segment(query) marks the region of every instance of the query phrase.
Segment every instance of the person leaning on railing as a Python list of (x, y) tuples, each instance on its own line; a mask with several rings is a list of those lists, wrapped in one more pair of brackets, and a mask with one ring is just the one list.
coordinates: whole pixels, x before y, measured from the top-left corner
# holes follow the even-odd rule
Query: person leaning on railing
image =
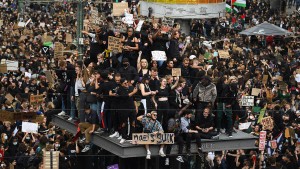
[[(144, 115), (137, 117), (137, 120), (142, 122), (143, 128), (143, 132), (146, 133), (154, 133), (152, 134), (162, 133), (164, 132), (162, 127), (160, 123), (157, 119), (157, 112), (155, 111), (150, 112), (152, 113), (147, 113), (146, 117), (145, 115)], [(145, 145), (145, 147), (147, 151), (146, 159), (151, 159), (151, 153), (149, 147), (149, 145)], [(160, 145), (159, 155), (162, 157), (164, 157), (166, 156), (163, 150), (164, 144)]]

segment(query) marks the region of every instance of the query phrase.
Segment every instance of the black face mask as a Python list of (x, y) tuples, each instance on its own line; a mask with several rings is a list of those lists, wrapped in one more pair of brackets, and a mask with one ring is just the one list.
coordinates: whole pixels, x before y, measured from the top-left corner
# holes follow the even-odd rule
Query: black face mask
[(127, 63), (123, 63), (123, 65), (122, 63), (123, 67), (127, 68), (129, 64)]

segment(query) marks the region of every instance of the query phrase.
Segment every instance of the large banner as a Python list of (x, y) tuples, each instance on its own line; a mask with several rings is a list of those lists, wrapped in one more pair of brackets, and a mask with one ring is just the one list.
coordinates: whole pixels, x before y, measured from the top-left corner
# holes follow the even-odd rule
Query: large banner
[(133, 133), (132, 136), (132, 144), (174, 144), (174, 133), (156, 133), (158, 134), (150, 133)]

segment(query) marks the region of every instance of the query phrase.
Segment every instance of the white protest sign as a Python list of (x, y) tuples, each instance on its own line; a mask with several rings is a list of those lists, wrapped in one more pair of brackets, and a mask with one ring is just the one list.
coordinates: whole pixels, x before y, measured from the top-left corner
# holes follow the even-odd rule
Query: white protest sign
[(242, 101), (241, 99), (242, 105), (243, 106), (254, 106), (254, 96), (242, 96)]
[(265, 149), (265, 145), (266, 143), (265, 142), (266, 140), (266, 136), (267, 132), (265, 131), (260, 131), (259, 140), (259, 150), (262, 151)]
[(140, 20), (136, 28), (136, 31), (139, 31), (137, 32), (141, 31), (142, 26), (144, 22), (144, 20)]
[(38, 133), (38, 124), (36, 123), (26, 122), (22, 122), (22, 132), (34, 133)]
[(133, 133), (132, 136), (132, 144), (174, 144), (174, 133), (156, 133), (158, 134), (150, 133)]
[(244, 123), (240, 123), (239, 126), (239, 130), (246, 130), (250, 127), (251, 123), (252, 122), (248, 122)]
[(31, 21), (31, 17), (25, 24), (24, 26), (26, 27)]
[(27, 23), (23, 22), (19, 22), (18, 25), (20, 27), (25, 27), (25, 24)]
[(31, 73), (27, 72), (25, 72), (25, 77), (29, 77), (30, 80), (31, 78)]
[(166, 54), (165, 51), (151, 51), (152, 55), (152, 60), (154, 60), (158, 61), (163, 60), (163, 61), (167, 60)]
[(18, 61), (16, 61), (6, 60), (7, 70), (13, 71), (17, 71), (19, 67), (18, 65)]
[(125, 17), (122, 18), (122, 22), (123, 22), (127, 24), (132, 25), (134, 21), (133, 20), (133, 14), (131, 14), (125, 13)]

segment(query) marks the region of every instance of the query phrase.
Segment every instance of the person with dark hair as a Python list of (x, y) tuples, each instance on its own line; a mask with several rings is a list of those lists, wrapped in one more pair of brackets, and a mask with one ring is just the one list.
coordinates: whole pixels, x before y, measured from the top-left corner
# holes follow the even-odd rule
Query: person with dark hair
[(138, 40), (134, 35), (134, 29), (132, 27), (128, 27), (127, 30), (127, 37), (125, 36), (123, 37), (122, 42), (124, 43), (123, 46), (123, 58), (127, 58), (131, 66), (133, 66), (135, 69), (137, 66), (137, 62), (139, 46), (138, 45)]
[(138, 82), (139, 78), (137, 71), (135, 67), (131, 65), (128, 58), (123, 58), (122, 63), (122, 67), (119, 68), (119, 72), (122, 76), (123, 77), (131, 84), (129, 85), (134, 85)]
[(90, 148), (91, 134), (99, 128), (99, 123), (97, 115), (97, 113), (91, 109), (89, 105), (86, 104), (84, 108), (85, 116), (85, 121), (78, 124), (79, 127), (82, 134), (85, 134), (85, 143), (86, 143), (85, 147), (82, 151), (82, 152), (86, 152), (91, 149)]

